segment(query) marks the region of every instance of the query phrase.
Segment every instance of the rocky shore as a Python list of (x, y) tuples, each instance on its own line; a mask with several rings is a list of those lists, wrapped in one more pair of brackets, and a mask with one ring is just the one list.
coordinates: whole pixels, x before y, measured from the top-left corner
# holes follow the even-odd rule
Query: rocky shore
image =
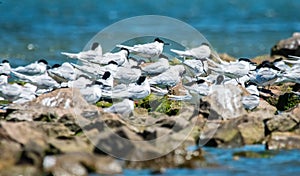
[[(269, 92), (260, 95), (260, 102), (258, 107), (251, 111), (246, 111), (241, 103), (236, 102), (244, 93), (242, 88), (223, 85), (222, 91), (232, 93), (231, 103), (219, 102), (223, 94), (205, 97), (196, 105), (177, 104), (161, 101), (169, 110), (181, 112), (167, 114), (159, 111), (149, 113), (145, 110), (144, 103), (148, 100), (139, 101), (133, 114), (136, 118), (125, 120), (118, 115), (103, 112), (103, 104), (99, 103), (98, 106), (87, 103), (76, 89), (62, 88), (40, 96), (32, 101), (21, 105), (11, 104), (4, 110), (0, 111), (0, 146), (1, 150), (0, 157), (0, 175), (88, 175), (89, 173), (114, 174), (122, 173), (123, 169), (151, 169), (154, 173), (161, 172), (166, 168), (214, 168), (219, 166), (206, 160), (205, 153), (201, 148), (202, 146), (229, 148), (255, 144), (264, 144), (267, 150), (292, 149), (300, 149), (300, 97), (290, 92), (299, 92), (300, 85), (295, 83), (287, 83), (269, 87)], [(251, 60), (259, 64), (264, 60), (274, 60), (280, 57), (284, 58), (290, 55), (300, 56), (299, 52), (300, 38), (296, 33), (292, 38), (281, 41), (271, 49), (271, 55), (260, 56)], [(226, 54), (220, 54), (221, 58), (226, 61), (235, 59)], [(125, 160), (114, 158), (106, 153), (115, 152)], [(151, 140), (161, 137), (165, 137), (160, 142), (152, 143)], [(129, 140), (118, 141), (113, 134)], [(249, 157), (244, 152), (233, 157)], [(149, 156), (147, 161), (140, 161)], [(227, 107), (233, 103), (234, 107)], [(193, 150), (188, 148), (194, 146)], [(144, 141), (140, 143), (134, 141)]]

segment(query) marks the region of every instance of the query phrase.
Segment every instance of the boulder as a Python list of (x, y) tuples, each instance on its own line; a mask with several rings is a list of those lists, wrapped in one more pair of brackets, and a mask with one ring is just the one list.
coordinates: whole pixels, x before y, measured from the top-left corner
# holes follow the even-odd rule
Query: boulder
[(43, 168), (46, 173), (50, 173), (53, 175), (82, 176), (86, 176), (90, 172), (92, 172), (102, 174), (119, 174), (122, 172), (122, 168), (121, 163), (110, 157), (106, 156), (93, 155), (89, 153), (81, 152), (73, 152), (75, 153), (71, 153), (60, 155), (50, 155), (45, 157), (43, 161)]
[(277, 115), (267, 121), (266, 122), (266, 126), (268, 130), (269, 131), (271, 132), (278, 131), (282, 132), (289, 131), (293, 130), (297, 125), (299, 123), (300, 119), (295, 118), (292, 114), (288, 113), (282, 113), (284, 114)]
[(287, 39), (280, 40), (278, 43), (271, 48), (271, 56), (276, 55), (280, 55), (286, 57), (287, 57), (290, 55), (296, 56), (300, 56), (300, 34), (297, 32), (293, 34), (293, 36)]
[(208, 96), (203, 98), (203, 102), (208, 102), (209, 106), (209, 114), (208, 119), (230, 119), (239, 117), (245, 114), (246, 114), (246, 112), (244, 108), (241, 100), (242, 98), (242, 92), (237, 86), (229, 84), (225, 85), (212, 85), (211, 87), (212, 91), (211, 92)]
[(288, 149), (300, 149), (300, 134), (298, 134), (290, 132), (273, 132), (268, 140), (266, 144), (266, 148), (269, 150), (273, 150)]

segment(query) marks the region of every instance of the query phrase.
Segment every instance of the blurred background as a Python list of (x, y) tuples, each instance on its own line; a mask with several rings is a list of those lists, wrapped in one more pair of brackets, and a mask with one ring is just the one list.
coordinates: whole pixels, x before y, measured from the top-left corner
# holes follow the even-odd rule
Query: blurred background
[(227, 53), (235, 57), (251, 57), (269, 53), (272, 46), (279, 40), (291, 36), (293, 32), (300, 31), (300, 1), (296, 0), (263, 0), (259, 1), (255, 0), (242, 1), (238, 0), (218, 0), (210, 1), (198, 0), (180, 1), (167, 0), (163, 1), (159, 0), (142, 0), (138, 1), (132, 0), (113, 0), (101, 1), (93, 0), (79, 1), (81, 0), (45, 1), (28, 0), (18, 1), (0, 0), (0, 59), (9, 59), (13, 66), (27, 63), (42, 58), (50, 59), (50, 63), (60, 63), (66, 60), (64, 56), (60, 55), (61, 51), (77, 52), (82, 50), (88, 41), (96, 34), (107, 26), (125, 18), (141, 15), (162, 15), (172, 17), (183, 21), (200, 31), (219, 53)]

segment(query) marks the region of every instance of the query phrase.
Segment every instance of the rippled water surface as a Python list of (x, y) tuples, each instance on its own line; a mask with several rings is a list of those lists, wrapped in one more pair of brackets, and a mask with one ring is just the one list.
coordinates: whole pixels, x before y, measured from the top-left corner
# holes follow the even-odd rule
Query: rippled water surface
[(126, 18), (141, 15), (163, 15), (175, 18), (184, 21), (199, 30), (210, 42), (218, 52), (226, 52), (236, 57), (252, 57), (258, 55), (269, 53), (270, 47), (280, 39), (288, 37), (295, 31), (299, 31), (300, 27), (300, 1), (294, 0), (276, 0), (270, 1), (266, 0), (262, 1), (251, 0), (247, 1), (231, 0), (225, 1), (221, 0), (207, 1), (200, 0), (180, 1), (167, 0), (163, 1), (158, 0), (148, 1), (122, 0), (100, 1), (91, 0), (85, 1), (76, 0), (52, 1), (40, 1), (32, 0), (16, 1), (2, 0), (0, 3), (0, 47), (0, 58), (10, 58), (13, 64), (17, 65), (24, 64), (42, 57), (49, 59), (51, 63), (64, 61), (66, 58), (60, 55), (60, 51), (78, 51), (82, 50), (87, 42), (98, 32), (113, 23)]

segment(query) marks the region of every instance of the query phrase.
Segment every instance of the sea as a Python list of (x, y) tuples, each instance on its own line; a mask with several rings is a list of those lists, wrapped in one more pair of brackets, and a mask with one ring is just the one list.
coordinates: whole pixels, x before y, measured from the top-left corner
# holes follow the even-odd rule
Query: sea
[[(54, 0), (50, 1), (42, 0), (24, 0), (20, 1), (6, 0), (0, 0), (0, 60), (8, 59), (13, 67), (24, 65), (42, 58), (47, 59), (50, 65), (71, 60), (59, 53), (63, 51), (72, 52), (81, 52), (85, 46), (98, 32), (115, 23), (128, 18), (144, 15), (159, 15), (173, 18), (181, 21), (193, 27), (201, 33), (218, 53), (226, 53), (234, 57), (246, 57), (251, 58), (261, 55), (269, 54), (272, 46), (282, 39), (288, 38), (295, 32), (300, 32), (300, 0), (214, 0), (210, 1), (206, 0), (115, 0)], [(224, 149), (208, 148), (207, 151), (214, 157), (214, 161), (223, 167), (219, 169), (168, 169), (163, 175), (254, 175), (258, 173), (264, 175), (300, 175), (300, 155), (298, 150), (279, 151), (269, 158), (243, 158), (237, 161), (232, 159), (232, 154), (236, 149)], [(133, 175), (147, 175), (152, 173), (147, 170), (125, 170), (124, 174)], [(248, 150), (264, 150), (263, 147), (252, 147)], [(126, 27), (135, 28), (133, 24)], [(186, 36), (191, 35), (187, 32)]]

